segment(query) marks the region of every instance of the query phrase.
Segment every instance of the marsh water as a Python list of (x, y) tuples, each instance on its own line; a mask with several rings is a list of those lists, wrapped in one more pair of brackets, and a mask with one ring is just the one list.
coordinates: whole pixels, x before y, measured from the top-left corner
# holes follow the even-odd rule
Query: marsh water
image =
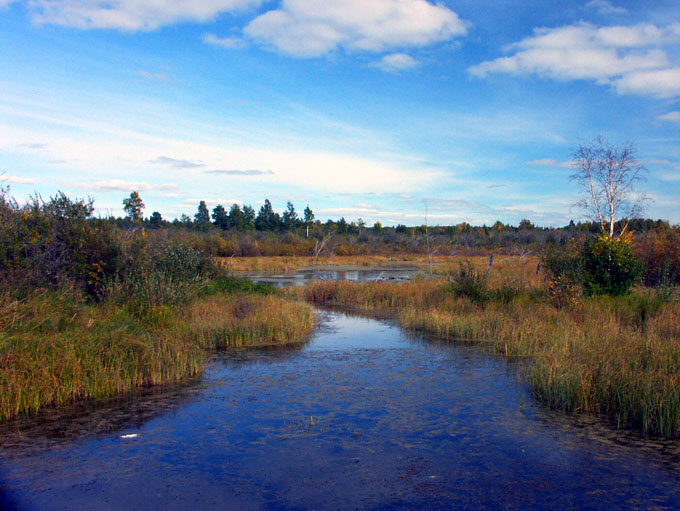
[(411, 279), (419, 272), (424, 275), (421, 268), (416, 265), (402, 265), (387, 266), (382, 268), (343, 267), (335, 266), (323, 267), (319, 266), (284, 272), (240, 272), (238, 275), (249, 279), (256, 283), (263, 283), (279, 287), (292, 286), (302, 286), (314, 280), (329, 281), (345, 280), (356, 282), (390, 281), (397, 282)]
[(620, 432), (594, 418), (562, 416), (538, 406), (522, 380), (522, 361), (492, 356), (479, 345), (441, 342), (408, 334), (388, 320), (320, 309), (318, 328), (306, 343), (292, 347), (217, 353), (202, 377), (183, 384), (149, 390), (97, 407), (76, 406), (1, 427), (0, 476), (3, 486), (0, 505), (8, 509), (50, 510), (331, 509), (680, 509), (680, 457), (677, 442), (657, 442)]

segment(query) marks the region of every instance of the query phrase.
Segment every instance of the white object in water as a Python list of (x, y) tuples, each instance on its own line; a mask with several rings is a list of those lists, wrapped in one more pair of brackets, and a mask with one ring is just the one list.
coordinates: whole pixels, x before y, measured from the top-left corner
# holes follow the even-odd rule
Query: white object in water
[(132, 433), (134, 434), (129, 434), (123, 435), (119, 438), (126, 439), (134, 438), (138, 437), (138, 434), (136, 433)]

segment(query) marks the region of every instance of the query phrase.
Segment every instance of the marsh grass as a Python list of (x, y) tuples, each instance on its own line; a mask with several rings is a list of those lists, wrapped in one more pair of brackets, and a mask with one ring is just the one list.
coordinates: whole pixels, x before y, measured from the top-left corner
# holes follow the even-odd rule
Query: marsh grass
[[(291, 271), (307, 267), (322, 266), (380, 267), (404, 263), (421, 265), (425, 267), (428, 263), (427, 255), (417, 254), (405, 254), (392, 256), (372, 255), (343, 256), (339, 255), (315, 257), (307, 256), (273, 256), (251, 257), (219, 257), (214, 259), (218, 264), (229, 271), (241, 272), (246, 271)], [(451, 256), (433, 256), (433, 262), (442, 265), (451, 261)]]
[[(183, 307), (164, 305), (146, 308), (142, 314), (114, 301), (95, 305), (87, 302), (72, 288), (56, 291), (36, 291), (24, 300), (13, 300), (7, 295), (0, 297), (0, 419), (6, 420), (18, 414), (37, 411), (44, 407), (82, 399), (102, 399), (137, 387), (161, 384), (182, 379), (202, 371), (209, 353), (217, 348), (298, 342), (313, 328), (314, 319), (310, 306), (300, 303), (291, 303), (278, 296), (239, 292), (228, 294), (215, 292), (196, 299)], [(223, 282), (215, 287), (229, 285)]]
[(672, 438), (680, 435), (680, 302), (667, 300), (664, 294), (654, 290), (638, 290), (632, 295), (621, 297), (594, 297), (560, 310), (551, 305), (545, 292), (523, 285), (505, 291), (500, 287), (488, 286), (488, 298), (482, 303), (472, 300), (445, 279), (415, 281), (397, 284), (334, 282), (317, 282), (289, 292), (311, 301), (368, 309), (394, 309), (403, 328), (425, 332), (443, 338), (486, 343), (491, 351), (511, 357), (532, 357), (526, 375), (538, 399), (551, 407), (570, 412), (585, 412), (603, 414), (613, 419), (618, 426), (637, 429), (645, 433)]

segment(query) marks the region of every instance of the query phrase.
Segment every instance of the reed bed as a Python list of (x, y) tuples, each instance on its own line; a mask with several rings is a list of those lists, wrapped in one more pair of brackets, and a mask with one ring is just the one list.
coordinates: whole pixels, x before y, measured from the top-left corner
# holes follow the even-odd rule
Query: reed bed
[(70, 292), (37, 292), (26, 300), (13, 301), (6, 297), (0, 299), (0, 420), (6, 420), (18, 414), (35, 412), (45, 407), (81, 399), (100, 399), (141, 386), (156, 385), (181, 379), (201, 372), (211, 350), (217, 348), (298, 342), (313, 329), (314, 319), (310, 306), (302, 303), (291, 303), (280, 297), (241, 294), (205, 296), (194, 301), (184, 308), (165, 306), (153, 307), (141, 315), (131, 313), (128, 307), (112, 303), (93, 305), (87, 304)]
[(394, 284), (376, 283), (320, 282), (290, 292), (309, 301), (369, 309), (395, 309), (398, 320), (404, 328), (425, 332), (443, 338), (484, 342), (496, 353), (516, 357), (531, 357), (533, 362), (525, 374), (537, 398), (551, 407), (569, 412), (599, 413), (612, 418), (618, 426), (637, 429), (645, 433), (671, 438), (680, 437), (680, 302), (661, 300), (654, 291), (637, 290), (633, 296), (592, 298), (559, 310), (529, 288), (506, 299), (498, 291), (488, 302), (476, 303), (465, 297), (456, 296), (446, 279), (438, 279)]

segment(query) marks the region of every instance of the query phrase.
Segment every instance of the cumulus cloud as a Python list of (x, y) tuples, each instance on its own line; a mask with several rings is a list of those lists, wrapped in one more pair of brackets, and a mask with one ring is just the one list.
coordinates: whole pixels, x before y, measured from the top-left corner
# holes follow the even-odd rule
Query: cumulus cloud
[(318, 57), (323, 56), (341, 47), (351, 51), (379, 52), (402, 47), (420, 47), (464, 35), (467, 29), (465, 24), (455, 12), (441, 4), (432, 4), (425, 0), (337, 0), (330, 2), (320, 2), (316, 0), (283, 0), (280, 6), (257, 17), (244, 28), (244, 35), (283, 54), (298, 57)]
[(4, 183), (15, 184), (36, 184), (39, 182), (36, 180), (31, 178), (27, 178), (19, 176), (5, 175), (0, 175), (0, 181)]
[(385, 56), (374, 64), (374, 66), (388, 72), (397, 72), (414, 68), (418, 65), (418, 61), (406, 54), (402, 53), (393, 53)]
[(272, 175), (275, 173), (271, 170), (266, 170), (249, 169), (245, 170), (209, 170), (204, 172), (207, 174), (223, 175), (234, 176), (249, 176), (268, 175)]
[(628, 14), (628, 10), (622, 7), (616, 6), (607, 0), (592, 0), (586, 4), (586, 8), (596, 10), (600, 14), (605, 16), (612, 15), (623, 15)]
[(535, 74), (539, 76), (565, 81), (570, 80), (592, 80), (599, 84), (612, 86), (619, 94), (633, 94), (663, 98), (670, 98), (680, 95), (680, 67), (670, 61), (662, 46), (680, 44), (680, 33), (677, 24), (666, 27), (660, 27), (650, 24), (640, 24), (633, 26), (619, 26), (597, 27), (586, 22), (557, 28), (536, 28), (532, 36), (508, 46), (503, 50), (512, 55), (481, 63), (468, 69), (473, 76), (485, 77), (493, 73), (505, 73), (517, 75)]
[(173, 168), (180, 169), (198, 168), (206, 166), (202, 162), (198, 162), (184, 159), (177, 159), (165, 156), (159, 156), (153, 160), (149, 160), (149, 163), (160, 165), (166, 165)]
[(34, 0), (28, 3), (35, 23), (44, 23), (86, 29), (115, 29), (125, 31), (147, 31), (178, 22), (208, 22), (221, 13), (238, 11), (259, 6), (262, 0), (203, 0), (196, 2), (189, 2), (182, 0)]
[(657, 119), (661, 121), (671, 122), (680, 124), (680, 111), (673, 111), (671, 112), (657, 116)]
[(622, 94), (631, 93), (629, 94), (648, 95), (663, 98), (671, 98), (680, 95), (680, 67), (662, 69), (634, 72), (623, 76), (614, 82), (617, 91)]

